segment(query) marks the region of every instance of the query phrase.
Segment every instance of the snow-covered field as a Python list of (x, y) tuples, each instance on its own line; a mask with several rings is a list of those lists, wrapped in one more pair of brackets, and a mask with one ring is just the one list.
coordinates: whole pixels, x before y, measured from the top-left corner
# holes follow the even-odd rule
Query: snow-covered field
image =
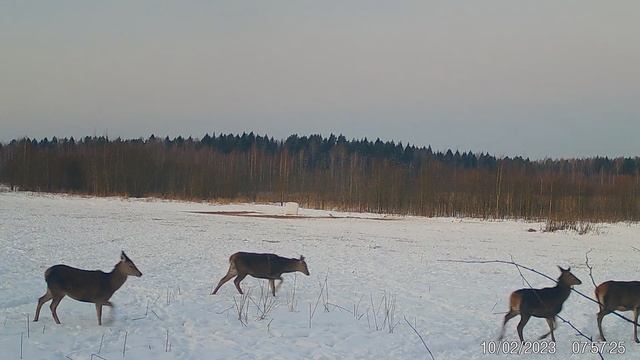
[[(510, 291), (524, 286), (516, 269), (511, 265), (446, 263), (438, 259), (515, 260), (555, 277), (559, 274), (556, 265), (569, 266), (584, 283), (576, 288), (590, 295), (594, 291), (583, 259), (588, 249), (596, 281), (640, 279), (639, 267), (640, 227), (626, 224), (602, 225), (598, 234), (526, 232), (530, 228), (539, 229), (541, 224), (512, 221), (491, 222), (467, 219), (430, 219), (410, 217), (387, 221), (351, 218), (271, 219), (198, 214), (188, 211), (255, 211), (278, 214), (277, 206), (245, 204), (220, 205), (152, 200), (131, 200), (8, 192), (0, 192), (0, 359), (19, 359), (21, 351), (23, 359), (123, 359), (142, 359), (343, 359), (348, 358), (409, 359), (430, 358), (417, 335), (405, 324), (404, 315), (418, 329), (437, 360), (509, 357), (483, 354), (482, 342), (496, 340)], [(80, 268), (110, 271), (119, 258), (120, 250), (125, 250), (144, 275), (140, 278), (130, 278), (112, 298), (115, 308), (104, 308), (103, 327), (98, 327), (93, 305), (65, 298), (57, 310), (63, 325), (53, 323), (47, 303), (38, 322), (27, 322), (33, 315), (38, 297), (45, 293), (44, 269), (59, 262)], [(214, 285), (227, 272), (229, 255), (237, 251), (275, 252), (290, 257), (305, 255), (312, 276), (295, 275), (295, 303), (292, 310), (293, 274), (287, 274), (276, 298), (277, 306), (263, 320), (258, 319), (256, 304), (250, 301), (246, 326), (239, 321), (234, 303), (241, 300), (231, 281), (223, 286), (217, 296), (209, 295)], [(596, 335), (596, 305), (572, 293), (561, 314), (587, 335)], [(608, 359), (638, 359), (640, 346), (631, 342), (632, 326), (610, 314), (603, 323), (609, 340), (624, 341), (625, 355), (604, 355)], [(595, 355), (571, 355), (572, 341), (583, 341), (570, 326), (558, 322), (556, 355), (517, 356), (527, 358), (599, 358)], [(533, 318), (525, 329), (525, 337), (531, 341), (548, 329), (544, 320)], [(259, 304), (261, 281), (249, 277), (242, 282), (254, 301)], [(535, 287), (553, 286), (551, 281), (525, 270), (524, 274)], [(517, 317), (509, 323), (506, 341), (516, 340)], [(395, 327), (378, 330), (384, 321), (387, 307)], [(328, 212), (301, 209), (303, 215), (328, 215)], [(328, 297), (319, 294), (326, 279)], [(310, 324), (310, 308), (318, 305)], [(360, 214), (330, 213), (336, 217)]]

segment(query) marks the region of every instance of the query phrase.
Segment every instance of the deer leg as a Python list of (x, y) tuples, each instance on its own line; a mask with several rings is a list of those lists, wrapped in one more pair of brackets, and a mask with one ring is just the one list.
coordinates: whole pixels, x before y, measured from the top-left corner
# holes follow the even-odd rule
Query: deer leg
[(607, 341), (606, 340), (603, 333), (602, 326), (602, 321), (604, 317), (605, 316), (610, 313), (610, 311), (606, 309), (601, 307), (601, 311), (597, 313), (597, 322), (600, 335), (600, 339), (603, 341)]
[(281, 277), (276, 280), (279, 280), (278, 284), (276, 286), (276, 291), (279, 290), (279, 289), (283, 282), (283, 280)]
[(637, 332), (637, 326), (638, 322), (639, 310), (637, 306), (633, 311), (634, 321), (633, 327), (634, 327), (633, 333), (634, 337), (634, 341), (637, 343), (640, 343), (640, 340), (638, 339)]
[(524, 342), (523, 334), (523, 330), (525, 326), (529, 320), (530, 319), (530, 315), (521, 314), (521, 319), (518, 325), (517, 326), (517, 331), (521, 342)]
[(216, 287), (211, 294), (216, 294), (218, 290), (221, 286), (232, 278), (238, 274), (236, 273), (231, 271), (231, 268), (228, 273), (221, 279)]
[(551, 334), (553, 339), (553, 330), (555, 330), (557, 328), (555, 320), (555, 316), (554, 318), (546, 318), (548, 324), (550, 328), (550, 331), (539, 337), (539, 340), (541, 340), (549, 336)]
[(102, 305), (106, 306), (113, 307), (113, 304), (109, 301), (107, 301)]
[(269, 279), (269, 287), (272, 292), (272, 293), (275, 298), (275, 280), (273, 279)]
[(247, 274), (238, 274), (234, 281), (234, 283), (237, 289), (240, 294), (243, 294), (242, 290), (240, 286), (240, 282), (245, 278)]
[(550, 329), (550, 331), (540, 337), (539, 340), (541, 340), (545, 338), (550, 335), (553, 342), (555, 342), (554, 331), (556, 327), (555, 320), (554, 318), (546, 318), (546, 320)]
[(50, 306), (51, 312), (56, 324), (61, 324), (56, 311), (58, 306), (60, 302), (64, 297), (65, 295), (63, 294), (61, 295), (55, 295), (53, 296), (53, 300)]
[(98, 325), (101, 326), (102, 324), (101, 320), (102, 314), (102, 308), (103, 304), (99, 303), (97, 303), (95, 304), (97, 317), (98, 321)]
[(38, 303), (33, 321), (36, 322), (39, 320), (39, 316), (41, 309), (42, 305), (52, 299), (51, 291), (48, 288), (47, 291), (43, 296), (39, 298)]
[(502, 340), (504, 336), (506, 323), (511, 319), (519, 314), (518, 313), (517, 311), (510, 310), (505, 316), (504, 318), (502, 327), (498, 340)]

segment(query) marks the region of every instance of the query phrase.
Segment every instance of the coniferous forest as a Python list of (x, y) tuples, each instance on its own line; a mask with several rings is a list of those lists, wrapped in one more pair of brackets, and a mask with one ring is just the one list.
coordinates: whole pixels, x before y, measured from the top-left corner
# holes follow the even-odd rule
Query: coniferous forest
[(200, 139), (176, 137), (123, 140), (100, 137), (53, 139), (19, 139), (0, 145), (0, 182), (24, 190), (86, 194), (102, 196), (160, 197), (172, 199), (269, 202), (296, 201), (307, 207), (368, 212), (430, 216), (467, 216), (485, 218), (507, 218), (606, 221), (640, 221), (640, 158), (605, 158), (528, 160), (521, 157), (496, 158), (490, 154), (453, 151), (434, 151), (429, 147), (419, 147), (378, 140), (348, 140), (343, 136), (290, 136), (285, 141), (247, 133), (240, 135), (206, 135)]

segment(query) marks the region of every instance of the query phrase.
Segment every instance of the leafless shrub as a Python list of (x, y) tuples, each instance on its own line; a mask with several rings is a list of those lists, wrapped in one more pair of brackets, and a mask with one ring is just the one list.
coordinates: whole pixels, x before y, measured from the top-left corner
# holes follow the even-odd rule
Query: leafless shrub
[(323, 307), (324, 305), (326, 311), (328, 311), (328, 294), (325, 295), (327, 283), (328, 275), (328, 273), (323, 283), (320, 283), (320, 292), (314, 306), (311, 302), (309, 305), (309, 328), (313, 327), (312, 326), (312, 320), (314, 316), (321, 299), (323, 300)]
[(293, 287), (290, 293), (288, 293), (287, 298), (287, 305), (290, 312), (296, 312), (297, 310), (296, 288), (297, 286), (297, 273), (294, 273), (294, 276)]
[(382, 328), (384, 329), (386, 324), (387, 331), (391, 334), (400, 321), (395, 321), (396, 299), (396, 295), (392, 295), (385, 293), (382, 301), (383, 303), (383, 310), (384, 318)]
[(588, 233), (600, 234), (599, 227), (590, 222), (586, 221), (566, 220), (560, 220), (548, 219), (542, 229), (543, 232), (553, 232), (565, 230), (574, 231), (580, 235), (584, 235)]
[(97, 354), (100, 354), (103, 346), (105, 333), (103, 333), (101, 337), (101, 339), (99, 347)]
[(370, 307), (366, 313), (358, 314), (357, 307), (354, 307), (354, 316), (358, 319), (362, 318), (365, 314), (370, 328), (369, 310), (371, 312), (371, 317), (373, 320), (373, 324), (376, 331), (381, 331), (387, 329), (388, 333), (392, 333), (400, 321), (395, 319), (396, 303), (396, 295), (393, 295), (385, 291), (377, 305), (376, 306), (372, 293), (370, 296)]
[(249, 296), (249, 300), (255, 305), (256, 309), (257, 320), (263, 320), (268, 317), (272, 310), (276, 308), (278, 304), (276, 298), (272, 297), (267, 284), (266, 289), (264, 285), (269, 283), (261, 282), (260, 287), (260, 293), (257, 301), (250, 297)]
[(237, 297), (233, 297), (234, 304), (238, 315), (238, 319), (243, 326), (247, 326), (248, 322), (248, 309), (249, 305), (250, 293), (250, 289), (240, 296), (239, 299)]
[(123, 359), (125, 358), (126, 352), (126, 346), (128, 334), (128, 331), (125, 331), (125, 334), (123, 346), (123, 350), (122, 355), (123, 353)]
[[(378, 327), (377, 314), (376, 308), (373, 300), (373, 296), (374, 295), (370, 294), (371, 308), (370, 308), (374, 322), (375, 330), (377, 331), (381, 329)], [(368, 315), (368, 310), (367, 313)]]
[(579, 235), (584, 235), (588, 233), (595, 233), (596, 235), (600, 233), (600, 231), (599, 227), (589, 222), (583, 221), (581, 221), (577, 223), (575, 231), (577, 231)]
[(273, 320), (272, 318), (267, 324), (267, 333), (268, 333), (271, 338), (272, 336), (272, 334), (270, 332), (270, 326)]
[(352, 313), (355, 319), (359, 320), (365, 315), (364, 311), (363, 313), (359, 313), (360, 305), (362, 301), (363, 296), (361, 296), (358, 302), (359, 303), (354, 304), (353, 307), (353, 311)]
[(330, 311), (329, 306), (329, 296), (328, 277), (328, 273), (327, 273), (324, 280), (324, 291), (322, 294), (322, 301), (325, 312), (329, 312)]

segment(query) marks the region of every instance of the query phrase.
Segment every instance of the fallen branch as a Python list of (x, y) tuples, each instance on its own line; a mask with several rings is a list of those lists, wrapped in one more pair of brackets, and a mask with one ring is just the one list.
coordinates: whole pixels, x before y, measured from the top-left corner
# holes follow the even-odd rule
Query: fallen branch
[[(518, 264), (513, 261), (499, 260), (453, 260), (441, 259), (435, 261), (440, 262), (464, 263), (471, 264), (488, 264), (492, 263), (505, 264), (513, 265), (537, 274), (548, 279), (553, 281), (557, 284), (557, 280), (551, 277), (532, 268)], [(600, 303), (596, 300), (573, 288), (570, 289), (582, 297), (595, 303), (600, 305)], [(630, 323), (635, 324), (634, 321), (626, 317), (615, 311), (610, 313)]]
[(334, 306), (334, 307), (346, 312), (347, 312), (353, 315), (353, 314), (352, 310), (351, 310), (339, 305), (331, 303), (327, 303), (327, 305)]
[[(578, 335), (582, 336), (590, 342), (593, 343), (593, 341), (592, 337), (588, 336), (581, 331), (577, 328), (569, 321), (565, 319), (558, 314), (555, 316), (568, 325), (576, 331)], [(530, 289), (534, 289), (525, 277), (520, 269), (520, 265), (514, 262), (512, 256), (512, 261), (517, 269), (523, 281), (528, 285)], [(600, 359), (604, 360), (604, 358), (602, 353), (598, 348), (598, 354), (600, 358)], [(542, 302), (542, 300), (539, 296), (537, 290), (534, 294), (538, 295), (538, 299)], [(544, 338), (546, 336), (542, 336), (540, 339)]]
[(227, 312), (232, 309), (233, 309), (234, 306), (232, 305), (227, 308), (221, 311), (217, 311), (216, 314), (222, 314)]
[[(559, 315), (557, 315), (558, 318), (565, 323), (575, 330), (578, 334), (587, 339), (592, 343), (593, 343), (593, 341), (592, 337), (587, 336), (578, 329), (569, 321), (563, 318)], [(598, 348), (598, 354), (600, 358), (600, 359), (604, 360), (604, 357), (601, 351)]]
[(408, 325), (416, 334), (419, 337), (425, 348), (431, 357), (432, 360), (435, 360), (435, 358), (433, 354), (430, 349), (426, 343), (424, 339), (414, 326), (407, 320), (406, 316), (403, 315), (404, 319)]

